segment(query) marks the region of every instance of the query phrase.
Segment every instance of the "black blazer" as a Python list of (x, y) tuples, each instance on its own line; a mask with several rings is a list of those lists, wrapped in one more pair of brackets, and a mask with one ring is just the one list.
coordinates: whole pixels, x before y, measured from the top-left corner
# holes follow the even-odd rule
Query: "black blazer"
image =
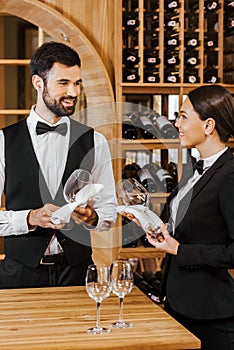
[[(163, 286), (170, 306), (174, 310), (184, 316), (196, 319), (210, 319), (234, 316), (234, 281), (228, 271), (229, 268), (234, 268), (234, 159), (229, 148), (204, 174), (189, 193), (181, 200), (176, 217), (175, 239), (180, 243), (177, 256), (167, 254)], [(173, 198), (173, 194), (169, 201)]]

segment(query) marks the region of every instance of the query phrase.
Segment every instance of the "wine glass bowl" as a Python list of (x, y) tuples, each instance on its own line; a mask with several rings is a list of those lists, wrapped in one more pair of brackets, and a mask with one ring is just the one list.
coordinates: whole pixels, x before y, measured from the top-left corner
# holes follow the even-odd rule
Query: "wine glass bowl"
[(96, 321), (96, 326), (85, 330), (89, 333), (96, 334), (103, 334), (111, 332), (109, 328), (105, 328), (100, 325), (100, 307), (101, 303), (104, 299), (108, 297), (111, 291), (110, 268), (105, 265), (98, 265), (92, 264), (94, 265), (89, 265), (87, 270), (86, 277), (86, 290), (90, 298), (92, 298), (96, 303), (97, 314)]
[(120, 305), (119, 320), (111, 324), (112, 327), (117, 328), (129, 328), (133, 326), (132, 323), (129, 323), (124, 320), (123, 315), (123, 301), (126, 294), (130, 293), (133, 287), (133, 273), (131, 263), (127, 260), (117, 260), (112, 263), (111, 268), (111, 277), (112, 289), (113, 293), (117, 295), (119, 299)]
[(67, 202), (70, 203), (75, 201), (76, 194), (85, 186), (92, 183), (92, 176), (87, 170), (81, 169), (77, 169), (73, 171), (73, 172), (66, 181), (63, 192), (64, 197)]
[(134, 178), (127, 178), (129, 179), (124, 179), (117, 183), (116, 188), (117, 194), (120, 201), (125, 205), (134, 205), (138, 204), (143, 205), (149, 207), (150, 205), (150, 196), (147, 190)]

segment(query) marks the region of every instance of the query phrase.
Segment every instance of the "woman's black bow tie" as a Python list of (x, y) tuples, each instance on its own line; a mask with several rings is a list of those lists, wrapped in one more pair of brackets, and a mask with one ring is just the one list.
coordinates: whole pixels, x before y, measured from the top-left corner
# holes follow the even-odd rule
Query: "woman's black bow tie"
[(39, 135), (43, 134), (47, 132), (57, 132), (62, 135), (65, 136), (67, 132), (67, 124), (65, 123), (57, 124), (59, 125), (52, 127), (54, 126), (49, 126), (49, 125), (38, 121), (37, 123), (36, 130), (37, 135)]
[(197, 162), (194, 158), (192, 163), (193, 167), (193, 171), (197, 170), (200, 175), (202, 175), (203, 171), (204, 160), (203, 162), (203, 160), (198, 160)]

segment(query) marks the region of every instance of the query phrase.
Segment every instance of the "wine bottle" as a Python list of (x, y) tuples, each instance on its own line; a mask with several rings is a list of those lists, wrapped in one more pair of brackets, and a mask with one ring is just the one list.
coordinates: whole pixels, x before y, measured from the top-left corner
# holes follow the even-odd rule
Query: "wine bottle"
[(199, 78), (198, 70), (194, 69), (192, 70), (193, 69), (189, 69), (185, 71), (184, 75), (184, 79), (185, 83), (190, 83), (194, 84), (195, 83), (199, 83), (200, 79)]
[(147, 68), (145, 69), (144, 70), (144, 82), (147, 83), (158, 83), (160, 82), (159, 71), (158, 69), (154, 68)]
[(140, 116), (139, 114), (139, 119), (142, 130), (141, 131), (145, 139), (156, 139), (157, 137), (157, 131), (154, 125), (150, 119), (151, 118), (148, 118), (147, 114), (141, 114)]
[(177, 33), (165, 33), (164, 38), (164, 43), (165, 47), (171, 49), (169, 48), (178, 47), (180, 45), (179, 34)]
[(145, 168), (141, 168), (143, 169), (139, 170), (137, 174), (139, 179), (140, 179), (140, 183), (146, 188), (149, 193), (156, 193), (158, 189), (154, 178), (149, 170)]
[(134, 125), (128, 117), (127, 115), (123, 115), (122, 120), (122, 137), (125, 139), (137, 139), (139, 135), (138, 131)]
[(179, 70), (178, 72), (178, 70), (166, 69), (164, 73), (164, 82), (172, 83), (176, 83), (180, 82)]
[(209, 51), (206, 57), (206, 65), (209, 66), (214, 67), (218, 65), (218, 52), (216, 51)]
[(199, 1), (195, 0), (190, 0), (186, 2), (185, 3), (185, 10), (189, 11), (190, 13), (192, 10), (194, 16), (194, 11), (198, 10), (199, 8)]
[(234, 27), (234, 16), (231, 18), (227, 18), (227, 16), (224, 20), (224, 24), (225, 32), (228, 33), (233, 31)]
[(145, 34), (145, 45), (149, 48), (154, 49), (152, 48), (158, 47), (159, 43), (159, 36), (158, 31), (152, 30), (150, 31), (146, 31)]
[(155, 120), (155, 124), (157, 127), (159, 131), (162, 138), (170, 139), (171, 138), (178, 138), (178, 133), (176, 129), (166, 116), (158, 115)]
[(138, 28), (139, 26), (138, 12), (133, 11), (131, 12), (123, 12), (123, 26), (126, 31), (127, 31)]
[(180, 2), (178, 1), (165, 0), (164, 3), (164, 7), (167, 13), (168, 12), (174, 12), (175, 10), (180, 8)]
[(177, 14), (173, 16), (166, 14), (165, 13), (164, 20), (164, 26), (165, 26), (167, 31), (173, 32), (174, 31), (178, 31), (179, 29), (179, 15)]
[(171, 161), (171, 162), (168, 163), (167, 169), (170, 174), (173, 178), (176, 184), (178, 183), (178, 172), (176, 163)]
[(217, 69), (216, 69), (212, 67), (206, 67), (206, 69), (204, 71), (204, 82), (207, 83), (218, 83), (219, 81), (218, 73)]
[(126, 66), (133, 66), (137, 64), (138, 64), (139, 60), (138, 54), (138, 50), (134, 49), (124, 49), (123, 52), (123, 64)]
[(165, 169), (161, 167), (155, 163), (149, 163), (151, 164), (146, 164), (141, 170), (147, 169), (149, 171), (155, 182), (157, 187), (158, 187), (158, 191), (166, 192), (166, 193), (170, 192), (175, 188), (176, 184), (174, 179), (170, 174), (167, 169)]
[(150, 120), (149, 120), (138, 112), (136, 111), (131, 112), (128, 116), (135, 126), (137, 127), (144, 139), (149, 139), (156, 138), (156, 134), (155, 129), (154, 131), (151, 124), (150, 126)]
[(217, 13), (213, 12), (213, 13), (211, 12), (206, 15), (207, 28), (207, 32), (217, 31), (218, 33), (218, 17)]
[[(136, 224), (125, 217), (122, 217), (122, 246), (124, 247), (133, 248), (137, 247), (138, 243), (139, 236), (137, 231)], [(145, 232), (140, 233), (143, 235), (144, 233)]]
[(145, 49), (144, 52), (144, 65), (148, 68), (149, 68), (156, 65), (160, 64), (159, 51), (157, 50)]
[(165, 55), (165, 62), (166, 66), (175, 66), (179, 64), (180, 62), (179, 55), (178, 51), (174, 51), (170, 52), (166, 52)]
[(227, 0), (225, 1), (224, 2), (224, 8), (225, 12), (230, 14), (230, 13), (234, 12), (234, 1), (232, 0)]
[(205, 36), (204, 37), (204, 43), (205, 49), (206, 51), (210, 49), (212, 49), (212, 50), (217, 47), (218, 47), (218, 33), (213, 31), (211, 32), (207, 32)]
[(122, 33), (123, 37), (123, 47), (127, 49), (136, 49), (138, 47), (139, 39), (138, 35), (138, 31), (135, 30), (127, 31), (124, 30)]
[(194, 50), (187, 50), (185, 51), (184, 62), (185, 66), (190, 67), (192, 67), (197, 65), (201, 62), (200, 61), (198, 57), (198, 51)]
[(140, 181), (138, 175), (137, 176), (138, 171), (142, 168), (136, 163), (135, 162), (127, 164), (123, 167), (122, 173), (122, 177), (123, 179), (134, 178), (138, 181)]
[(148, 1), (150, 0), (144, 0), (144, 7), (147, 13), (148, 12), (152, 12), (158, 9), (159, 7), (159, 2), (158, 0), (154, 0)]
[(188, 48), (192, 48), (190, 47), (194, 48), (198, 46), (199, 46), (198, 33), (189, 31), (189, 32), (185, 34), (185, 47)]
[(123, 70), (123, 81), (126, 82), (137, 82), (139, 81), (139, 77), (138, 70), (137, 68), (129, 68), (125, 67)]

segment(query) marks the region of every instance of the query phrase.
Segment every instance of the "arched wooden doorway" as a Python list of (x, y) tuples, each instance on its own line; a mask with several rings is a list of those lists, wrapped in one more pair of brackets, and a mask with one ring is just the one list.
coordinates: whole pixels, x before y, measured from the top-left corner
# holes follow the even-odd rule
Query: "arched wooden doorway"
[[(6, 14), (19, 17), (39, 27), (55, 40), (69, 44), (71, 46), (78, 51), (82, 61), (82, 76), (88, 108), (92, 108), (98, 105), (114, 102), (114, 98), (113, 89), (106, 69), (98, 53), (92, 44), (78, 27), (56, 10), (38, 0), (1, 0), (0, 14)], [(92, 125), (92, 120), (89, 120), (89, 124)], [(105, 135), (110, 137), (112, 135)]]

